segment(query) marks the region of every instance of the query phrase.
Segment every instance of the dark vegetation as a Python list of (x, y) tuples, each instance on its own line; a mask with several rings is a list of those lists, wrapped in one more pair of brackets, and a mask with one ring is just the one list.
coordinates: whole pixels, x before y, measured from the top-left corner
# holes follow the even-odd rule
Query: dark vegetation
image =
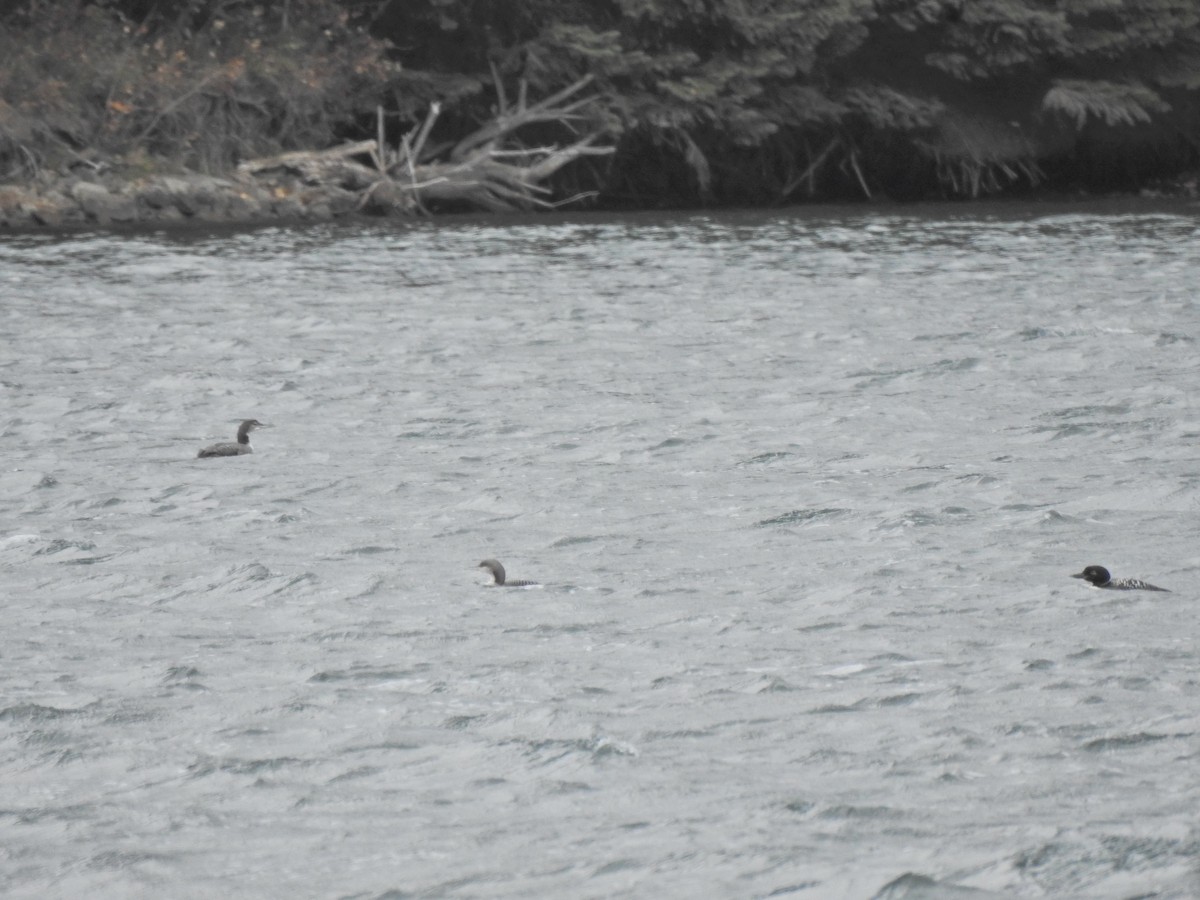
[[(524, 207), (554, 197), (586, 195), (607, 206), (785, 203), (811, 198), (973, 196), (1034, 189), (1131, 190), (1165, 179), (1196, 189), (1185, 173), (1200, 168), (1200, 3), (1195, 0), (19, 0), (0, 8), (0, 183), (30, 184), (76, 172), (115, 172), (125, 177), (187, 170), (224, 176), (245, 162), (292, 151), (316, 151), (366, 139), (377, 142), (372, 166), (389, 179), (468, 171), (513, 162), (484, 194), (447, 191), (406, 206)], [(587, 89), (546, 116), (513, 117), (572, 85)], [(553, 167), (541, 162), (555, 147), (579, 150)], [(553, 192), (532, 183), (537, 165)]]

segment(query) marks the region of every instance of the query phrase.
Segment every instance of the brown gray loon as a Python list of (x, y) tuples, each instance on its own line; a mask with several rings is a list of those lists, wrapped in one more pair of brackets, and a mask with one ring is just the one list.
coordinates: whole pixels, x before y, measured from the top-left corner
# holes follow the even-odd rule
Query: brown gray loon
[(197, 458), (221, 457), (248, 454), (253, 453), (249, 440), (249, 432), (258, 427), (269, 427), (255, 419), (248, 419), (242, 421), (238, 429), (236, 442), (227, 442), (215, 444), (200, 450)]
[(1167, 589), (1161, 588), (1140, 580), (1127, 578), (1113, 579), (1110, 573), (1105, 567), (1097, 565), (1091, 565), (1084, 568), (1082, 572), (1072, 575), (1071, 577), (1085, 580), (1094, 587), (1119, 590), (1142, 590), (1171, 592)]
[(492, 586), (521, 587), (538, 586), (538, 582), (527, 580), (521, 580), (507, 581), (505, 570), (501, 563), (497, 560), (493, 559), (484, 559), (477, 567), (488, 569), (492, 574), (494, 581)]

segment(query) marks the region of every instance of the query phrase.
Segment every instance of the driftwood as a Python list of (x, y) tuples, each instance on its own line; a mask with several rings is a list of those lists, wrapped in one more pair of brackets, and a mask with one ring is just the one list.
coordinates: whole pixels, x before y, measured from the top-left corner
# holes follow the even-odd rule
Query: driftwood
[(353, 190), (369, 187), (379, 176), (366, 166), (355, 162), (349, 157), (370, 153), (376, 146), (376, 141), (361, 141), (321, 151), (303, 151), (291, 152), (241, 163), (236, 170), (239, 176), (260, 176), (281, 173), (294, 174), (310, 185), (331, 185)]
[[(424, 122), (402, 137), (395, 148), (386, 145), (383, 109), (377, 109), (377, 138), (320, 151), (287, 153), (245, 162), (238, 167), (239, 176), (278, 182), (293, 177), (306, 185), (332, 186), (358, 193), (358, 208), (380, 214), (417, 212), (433, 205), (464, 207), (498, 212), (555, 207), (591, 196), (587, 192), (555, 202), (545, 184), (560, 168), (581, 157), (612, 154), (616, 147), (599, 144), (604, 130), (593, 130), (566, 146), (525, 146), (516, 132), (531, 124), (558, 123), (579, 134), (575, 124), (587, 122), (590, 117), (580, 112), (597, 101), (597, 96), (577, 96), (593, 81), (589, 75), (539, 102), (528, 105), (526, 83), (520, 82), (517, 103), (510, 107), (501, 80), (493, 68), (498, 106), (494, 118), (455, 143), (429, 148), (429, 138), (442, 109), (434, 102)], [(356, 159), (370, 159), (369, 165)]]

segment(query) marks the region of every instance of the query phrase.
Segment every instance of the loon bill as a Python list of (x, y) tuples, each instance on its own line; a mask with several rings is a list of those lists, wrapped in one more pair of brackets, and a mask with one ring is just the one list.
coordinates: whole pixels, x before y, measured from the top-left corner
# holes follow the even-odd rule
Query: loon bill
[(1097, 565), (1088, 565), (1082, 572), (1072, 575), (1071, 577), (1085, 580), (1094, 587), (1119, 590), (1143, 590), (1169, 592), (1169, 590), (1153, 585), (1141, 580), (1128, 578), (1113, 579), (1110, 573), (1105, 567)]
[(538, 582), (527, 580), (521, 580), (507, 581), (504, 567), (498, 560), (492, 559), (486, 559), (478, 564), (478, 567), (488, 569), (492, 574), (494, 581), (492, 586), (521, 587), (538, 586)]
[(215, 444), (200, 450), (197, 458), (203, 458), (235, 456), (253, 453), (249, 439), (249, 432), (256, 428), (269, 427), (255, 419), (248, 419), (242, 421), (238, 429), (236, 442), (227, 442)]

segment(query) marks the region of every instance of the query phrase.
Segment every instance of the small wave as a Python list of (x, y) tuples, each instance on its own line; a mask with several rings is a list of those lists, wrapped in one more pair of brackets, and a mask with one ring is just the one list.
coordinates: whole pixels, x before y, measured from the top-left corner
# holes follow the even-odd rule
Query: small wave
[(812, 811), (816, 806), (815, 802), (801, 799), (794, 799), (784, 803), (783, 808), (790, 812), (801, 814), (806, 814)]
[(1086, 742), (1081, 746), (1085, 751), (1099, 752), (1124, 749), (1158, 742), (1169, 739), (1170, 735), (1141, 732), (1135, 734), (1123, 735), (1101, 738)]
[(311, 572), (302, 572), (291, 576), (272, 572), (269, 568), (259, 563), (250, 563), (228, 569), (225, 579), (206, 585), (209, 591), (225, 588), (237, 591), (261, 591), (265, 585), (276, 584), (264, 592), (263, 596), (272, 596), (288, 591), (298, 585), (318, 581), (317, 576)]
[(642, 861), (630, 858), (624, 858), (609, 862), (599, 867), (592, 873), (592, 877), (597, 877), (620, 872), (632, 870), (640, 870), (645, 868), (646, 864)]
[(888, 662), (905, 664), (917, 662), (913, 658), (901, 653), (893, 652), (886, 652), (874, 655), (870, 659), (871, 662)]
[(303, 640), (316, 643), (339, 642), (371, 641), (379, 639), (384, 634), (400, 638), (421, 637), (425, 632), (418, 631), (388, 632), (381, 626), (374, 628), (345, 628), (329, 629), (311, 634), (303, 638)]
[(486, 721), (487, 717), (481, 714), (473, 715), (468, 715), (464, 714), (450, 717), (442, 723), (442, 727), (450, 730), (459, 731), (464, 731), (475, 725)]
[(1036, 340), (1044, 338), (1062, 338), (1067, 336), (1072, 333), (1065, 329), (1059, 328), (1031, 327), (1022, 330), (1017, 334), (1020, 338), (1026, 341)]
[(798, 689), (781, 677), (775, 676), (766, 679), (756, 684), (749, 689), (750, 693), (760, 694), (771, 693), (784, 693), (793, 692)]
[(671, 740), (686, 740), (710, 738), (716, 733), (713, 729), (678, 729), (676, 730), (660, 731), (654, 730), (646, 732), (644, 736), (646, 741)]
[(187, 767), (188, 774), (194, 778), (201, 778), (217, 772), (224, 772), (241, 775), (257, 775), (261, 773), (267, 773), (294, 766), (306, 766), (307, 762), (295, 757), (281, 757), (254, 759), (203, 757)]
[(1128, 414), (1132, 407), (1126, 403), (1120, 404), (1093, 404), (1071, 407), (1050, 411), (1039, 415), (1038, 419), (1071, 419), (1083, 417), (1102, 416), (1119, 416)]
[(792, 458), (794, 454), (784, 451), (776, 451), (762, 453), (736, 464), (740, 467), (745, 466), (764, 465), (773, 463)]
[(76, 551), (89, 552), (95, 550), (95, 544), (85, 541), (71, 541), (63, 539), (56, 539), (51, 541), (45, 546), (35, 552), (34, 556), (55, 555), (63, 552), (72, 551)]
[(61, 561), (63, 565), (91, 565), (105, 562), (113, 558), (116, 554), (107, 554), (98, 556), (73, 558)]
[(1048, 510), (1039, 517), (1038, 524), (1053, 526), (1075, 523), (1079, 521), (1076, 517), (1068, 516), (1060, 513), (1055, 510)]
[(1167, 346), (1178, 343), (1190, 344), (1196, 342), (1192, 336), (1186, 334), (1174, 332), (1161, 332), (1155, 340), (1155, 345), (1160, 347)]
[(838, 805), (829, 807), (820, 813), (820, 817), (825, 819), (884, 820), (901, 818), (905, 814), (898, 810), (885, 806)]
[(826, 631), (834, 630), (846, 627), (846, 623), (838, 621), (828, 621), (805, 626), (798, 627), (797, 631), (803, 633), (816, 633)]
[(583, 754), (595, 761), (613, 757), (636, 757), (640, 755), (638, 749), (631, 744), (604, 736), (596, 736), (591, 738), (579, 739), (556, 739), (527, 741), (527, 755), (540, 758), (542, 763), (547, 765), (555, 763), (574, 754)]
[(772, 518), (762, 520), (756, 523), (756, 527), (769, 527), (781, 525), (801, 525), (814, 523), (847, 514), (850, 510), (839, 508), (821, 508), (819, 509), (797, 509)]
[(272, 574), (266, 566), (258, 563), (252, 563), (233, 568), (229, 571), (229, 575), (239, 580), (253, 582), (264, 581), (271, 578)]
[(356, 767), (333, 777), (326, 781), (326, 785), (332, 785), (361, 778), (367, 778), (377, 776), (383, 771), (380, 767), (368, 765)]
[(88, 866), (93, 869), (104, 870), (115, 870), (119, 871), (133, 868), (144, 863), (173, 863), (177, 861), (178, 857), (174, 855), (136, 851), (114, 851), (101, 852), (88, 860)]
[(990, 897), (1002, 900), (1003, 896), (989, 891), (959, 886), (953, 883), (937, 881), (926, 876), (913, 873), (905, 873), (887, 884), (874, 895), (870, 900), (985, 900)]
[(31, 723), (49, 722), (84, 715), (86, 709), (74, 709), (45, 706), (35, 703), (22, 703), (0, 709), (0, 721), (9, 721)]
[(329, 670), (316, 673), (307, 680), (311, 683), (331, 683), (344, 681), (374, 683), (381, 683), (401, 681), (411, 681), (415, 683), (426, 684), (426, 680), (415, 671), (410, 669), (390, 668), (382, 668), (362, 666), (343, 670)]
[(970, 371), (978, 367), (982, 361), (978, 358), (974, 357), (965, 357), (960, 359), (943, 359), (938, 361), (929, 367), (930, 372), (949, 372)]
[(891, 531), (919, 527), (925, 527), (942, 523), (942, 518), (934, 513), (920, 510), (910, 510), (900, 515), (886, 519), (875, 526), (875, 530), (882, 531)]
[[(1181, 872), (1194, 869), (1195, 841), (1190, 839), (1178, 839), (1125, 833), (1095, 835), (1081, 835), (1066, 839), (1057, 839), (1031, 847), (1016, 856), (1012, 864), (1016, 871), (1037, 882), (1046, 896), (1098, 896), (1094, 891), (1097, 871), (1113, 873), (1135, 873), (1166, 869), (1172, 860)], [(1178, 893), (1170, 890), (1141, 896), (1195, 896), (1192, 891), (1186, 889)], [(1128, 874), (1117, 878), (1120, 885), (1133, 884)], [(1126, 896), (1127, 891), (1117, 891), (1116, 895)], [(1191, 876), (1183, 876), (1191, 883)]]
[(569, 536), (558, 539), (551, 544), (551, 548), (558, 548), (567, 547), (580, 544), (587, 544), (603, 540), (601, 536), (581, 535), (578, 536)]
[(9, 547), (25, 545), (35, 543), (41, 540), (40, 536), (35, 534), (17, 534), (0, 540), (0, 549), (6, 549)]
[(399, 552), (399, 547), (392, 547), (376, 545), (366, 545), (362, 546), (349, 548), (346, 552), (351, 555), (361, 555), (368, 556), (381, 554)]
[(993, 476), (982, 473), (975, 473), (974, 472), (955, 476), (955, 480), (959, 482), (981, 486), (994, 484), (998, 483), (999, 479)]
[(938, 481), (925, 481), (904, 487), (899, 491), (902, 493), (918, 493), (938, 487), (942, 483)]
[(880, 708), (885, 708), (911, 705), (921, 698), (923, 694), (915, 692), (894, 695), (879, 699), (875, 704)]
[(681, 438), (669, 438), (650, 448), (650, 452), (666, 449), (670, 449), (685, 445), (687, 441)]
[(863, 700), (852, 704), (826, 704), (809, 710), (810, 714), (816, 715), (841, 714), (858, 712), (867, 706), (867, 701)]

